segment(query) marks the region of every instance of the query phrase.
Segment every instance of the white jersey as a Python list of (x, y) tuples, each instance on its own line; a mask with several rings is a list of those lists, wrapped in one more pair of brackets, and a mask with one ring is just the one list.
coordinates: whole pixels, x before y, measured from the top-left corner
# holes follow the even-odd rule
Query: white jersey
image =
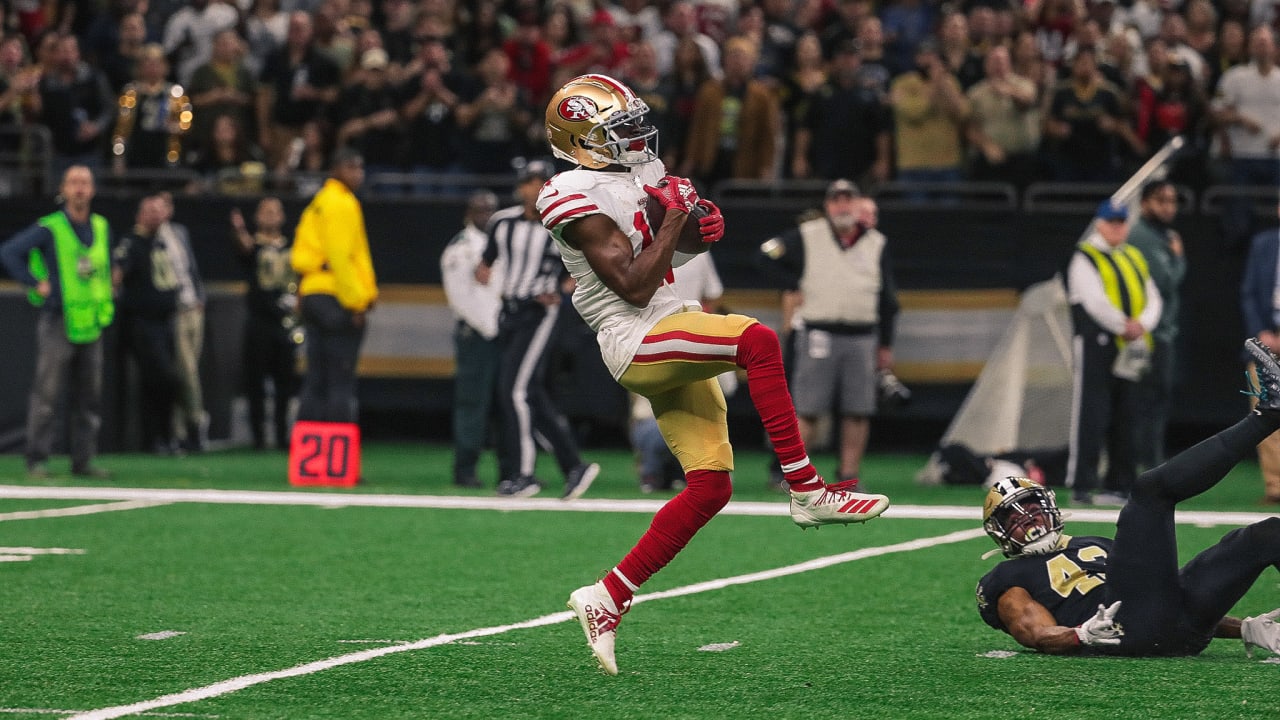
[(682, 301), (668, 283), (664, 282), (644, 308), (631, 305), (607, 287), (591, 268), (582, 252), (569, 246), (562, 238), (562, 230), (570, 221), (596, 214), (606, 214), (630, 240), (634, 256), (652, 241), (654, 230), (649, 229), (645, 209), (648, 197), (642, 186), (656, 183), (666, 175), (662, 161), (654, 160), (625, 172), (611, 172), (576, 169), (557, 174), (544, 185), (536, 202), (544, 225), (553, 235), (565, 266), (577, 283), (572, 299), (574, 306), (590, 328), (595, 331), (605, 364), (616, 380), (622, 376), (647, 333), (660, 319), (685, 308), (698, 309), (698, 304)]

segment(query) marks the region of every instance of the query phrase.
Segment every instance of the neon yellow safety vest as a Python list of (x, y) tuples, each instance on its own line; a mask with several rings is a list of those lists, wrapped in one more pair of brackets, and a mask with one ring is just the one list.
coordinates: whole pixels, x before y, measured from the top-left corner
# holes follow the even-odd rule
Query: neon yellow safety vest
[[(37, 223), (49, 230), (53, 238), (59, 273), (65, 325), (68, 338), (72, 343), (83, 344), (91, 343), (100, 337), (102, 329), (110, 325), (114, 317), (109, 252), (109, 225), (105, 218), (96, 214), (91, 215), (92, 243), (87, 249), (80, 240), (65, 213), (60, 211), (40, 218)], [(48, 279), (49, 275), (43, 256), (33, 249), (29, 257), (29, 271), (38, 281)], [(45, 301), (33, 290), (28, 293), (29, 300), (38, 307)]]
[[(1140, 250), (1126, 243), (1107, 253), (1086, 242), (1081, 242), (1077, 247), (1092, 263), (1099, 273), (1105, 293), (1111, 305), (1119, 309), (1130, 319), (1136, 319), (1143, 311), (1147, 305), (1146, 284), (1150, 276), (1148, 265)], [(1116, 336), (1117, 346), (1123, 348), (1126, 343), (1122, 337)], [(1151, 345), (1150, 332), (1144, 335), (1147, 346)]]

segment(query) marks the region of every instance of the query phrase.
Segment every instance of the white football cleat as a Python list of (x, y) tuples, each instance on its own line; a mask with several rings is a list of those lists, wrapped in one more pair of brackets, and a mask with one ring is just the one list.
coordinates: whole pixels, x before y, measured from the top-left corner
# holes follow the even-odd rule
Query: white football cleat
[(1276, 654), (1280, 654), (1280, 622), (1280, 608), (1259, 616), (1244, 618), (1241, 623), (1241, 636), (1248, 656), (1252, 657), (1253, 648), (1260, 647)]
[(823, 488), (805, 492), (791, 491), (790, 511), (793, 521), (802, 528), (814, 527), (830, 524), (844, 524), (865, 522), (878, 516), (888, 508), (889, 500), (886, 496), (877, 494), (867, 494), (836, 489), (825, 484)]
[(574, 591), (569, 597), (567, 605), (579, 619), (591, 650), (603, 670), (610, 675), (616, 675), (618, 670), (614, 652), (617, 626), (620, 620), (621, 614), (602, 581)]

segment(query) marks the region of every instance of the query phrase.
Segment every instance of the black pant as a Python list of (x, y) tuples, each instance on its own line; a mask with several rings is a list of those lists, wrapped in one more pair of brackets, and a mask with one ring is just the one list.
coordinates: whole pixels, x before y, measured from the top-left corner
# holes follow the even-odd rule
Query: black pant
[(173, 438), (173, 426), (172, 419), (180, 382), (175, 359), (175, 339), (173, 314), (155, 316), (130, 315), (124, 318), (123, 324), (126, 329), (129, 353), (133, 356), (139, 371), (139, 386), (142, 436), (147, 450), (167, 448)]
[(280, 318), (250, 312), (246, 320), (244, 331), (244, 356), (243, 360), (244, 388), (248, 404), (254, 446), (260, 448), (266, 445), (265, 428), (266, 382), (269, 378), (273, 384), (274, 406), (273, 422), (275, 447), (285, 447), (288, 436), (288, 406), (290, 398), (297, 393), (299, 381), (296, 369), (296, 349), (291, 330), (283, 325)]
[(1280, 517), (1274, 517), (1228, 532), (1217, 544), (1201, 552), (1179, 570), (1173, 513), (1177, 503), (1213, 488), (1241, 459), (1253, 455), (1256, 444), (1280, 427), (1280, 418), (1252, 414), (1236, 424), (1138, 477), (1132, 496), (1119, 515), (1113, 548), (1107, 563), (1107, 588), (1112, 600), (1124, 601), (1117, 619), (1125, 629), (1124, 643), (1115, 652), (1138, 655), (1162, 654), (1177, 655), (1198, 653), (1209, 643), (1218, 622), (1238, 602), (1267, 567), (1280, 568)]
[(356, 393), (356, 365), (364, 333), (364, 325), (356, 326), (352, 312), (342, 307), (333, 295), (316, 294), (301, 297), (300, 308), (306, 331), (306, 347), (307, 369), (300, 395), (298, 420), (355, 423), (358, 417)]
[(1153, 349), (1150, 368), (1137, 384), (1135, 397), (1137, 407), (1141, 410), (1133, 417), (1135, 455), (1138, 466), (1144, 469), (1152, 468), (1165, 461), (1165, 438), (1171, 406), (1172, 393), (1175, 376), (1175, 362), (1174, 343), (1166, 340), (1155, 340)]
[(566, 473), (581, 462), (577, 446), (566, 420), (554, 403), (546, 387), (547, 354), (556, 330), (559, 308), (545, 306), (535, 302), (509, 303), (503, 313), (499, 335), (500, 353), (497, 390), (503, 424), (499, 456), (499, 475), (504, 480), (534, 474), (537, 451), (537, 435), (549, 443), (561, 470)]
[[(1104, 443), (1107, 451), (1107, 472), (1103, 484), (1107, 490), (1129, 494), (1136, 475), (1133, 423), (1136, 383), (1115, 377), (1111, 372), (1118, 352), (1112, 336), (1087, 331), (1073, 338), (1075, 345), (1076, 378), (1074, 384), (1071, 450), (1068, 465), (1067, 484), (1076, 493), (1086, 493), (1098, 488), (1098, 467)], [(1105, 342), (1098, 342), (1099, 337), (1105, 337)]]

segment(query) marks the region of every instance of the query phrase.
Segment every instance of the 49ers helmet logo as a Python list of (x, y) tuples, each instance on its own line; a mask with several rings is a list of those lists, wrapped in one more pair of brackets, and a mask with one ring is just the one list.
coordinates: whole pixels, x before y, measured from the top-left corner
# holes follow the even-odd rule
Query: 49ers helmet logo
[(576, 95), (565, 98), (559, 103), (557, 110), (559, 115), (569, 121), (584, 121), (597, 114), (598, 110), (596, 103), (586, 96)]

